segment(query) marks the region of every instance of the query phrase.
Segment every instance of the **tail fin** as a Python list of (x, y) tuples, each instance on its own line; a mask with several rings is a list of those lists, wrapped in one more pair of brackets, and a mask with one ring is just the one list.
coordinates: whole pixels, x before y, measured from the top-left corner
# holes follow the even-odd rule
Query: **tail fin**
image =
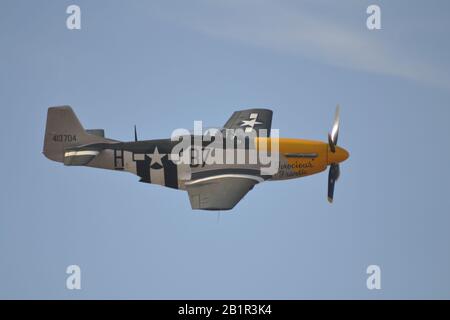
[(74, 112), (70, 106), (61, 106), (57, 107), (50, 107), (48, 110), (43, 152), (46, 157), (53, 161), (64, 162), (64, 151), (65, 149), (91, 143), (102, 142), (108, 141), (109, 140), (97, 135), (89, 134), (83, 127)]

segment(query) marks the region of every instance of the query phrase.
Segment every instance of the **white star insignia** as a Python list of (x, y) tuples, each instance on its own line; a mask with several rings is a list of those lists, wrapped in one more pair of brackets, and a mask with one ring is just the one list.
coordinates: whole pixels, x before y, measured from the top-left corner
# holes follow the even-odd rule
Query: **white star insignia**
[(245, 131), (247, 132), (251, 132), (255, 124), (262, 124), (262, 122), (256, 122), (258, 114), (257, 113), (253, 113), (251, 114), (250, 115), (250, 119), (248, 120), (242, 120), (242, 124), (240, 125), (241, 127), (246, 126)]
[(163, 166), (161, 159), (167, 155), (165, 154), (160, 154), (157, 147), (155, 147), (154, 152), (146, 155), (151, 158), (151, 162), (150, 166), (152, 166), (156, 163), (157, 163), (162, 166)]

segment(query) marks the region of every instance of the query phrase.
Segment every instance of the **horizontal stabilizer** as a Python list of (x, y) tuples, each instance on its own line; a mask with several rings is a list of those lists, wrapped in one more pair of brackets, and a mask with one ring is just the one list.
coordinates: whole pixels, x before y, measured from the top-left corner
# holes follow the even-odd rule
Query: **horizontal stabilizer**
[(104, 129), (86, 129), (86, 133), (100, 137), (104, 138), (105, 137), (105, 133)]
[(100, 151), (96, 150), (71, 150), (69, 149), (64, 152), (64, 165), (71, 166), (81, 166), (86, 165), (100, 153)]

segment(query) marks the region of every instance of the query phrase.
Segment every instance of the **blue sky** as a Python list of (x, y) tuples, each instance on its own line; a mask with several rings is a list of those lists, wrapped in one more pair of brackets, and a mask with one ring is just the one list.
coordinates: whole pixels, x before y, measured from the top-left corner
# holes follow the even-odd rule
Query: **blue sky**
[[(447, 1), (173, 1), (76, 1), (2, 1), (0, 7), (0, 91), (2, 155), (0, 205), (0, 298), (150, 298), (203, 299), (230, 298), (298, 299), (305, 298), (450, 298), (449, 210), (448, 183), (450, 176), (449, 76), (448, 5)], [(327, 173), (290, 181), (265, 183), (255, 187), (233, 211), (220, 214), (190, 210), (187, 193), (138, 182), (134, 175), (87, 168), (67, 168), (41, 155), (47, 107), (70, 104), (86, 128), (104, 128), (108, 137), (121, 140), (133, 140), (133, 124), (137, 125), (140, 139), (167, 138), (175, 128), (193, 128), (193, 120), (203, 120), (206, 126), (222, 126), (234, 110), (260, 106), (274, 110), (273, 127), (280, 129), (280, 136), (326, 140), (336, 103), (341, 104), (340, 144), (352, 154), (342, 166), (333, 206), (326, 201)], [(370, 31), (365, 27), (367, 5), (375, 3), (382, 8), (382, 30)], [(78, 264), (82, 271), (82, 291), (69, 291), (65, 287), (67, 265)], [(81, 6), (82, 30), (71, 31), (66, 28), (66, 9), (71, 3)], [(373, 263), (382, 267), (382, 290), (366, 289), (366, 268)]]

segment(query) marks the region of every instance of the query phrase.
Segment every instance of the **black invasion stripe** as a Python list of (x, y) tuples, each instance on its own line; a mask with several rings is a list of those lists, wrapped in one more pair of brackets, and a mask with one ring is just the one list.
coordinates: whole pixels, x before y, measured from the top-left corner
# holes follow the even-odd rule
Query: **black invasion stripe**
[(140, 160), (136, 161), (136, 165), (137, 175), (141, 178), (140, 182), (144, 182), (151, 183), (150, 178), (150, 162), (146, 156), (145, 159), (146, 160)]
[(169, 157), (164, 157), (162, 160), (163, 166), (164, 168), (165, 186), (172, 188), (178, 189), (178, 180), (177, 169), (177, 165), (173, 163), (173, 161), (166, 159)]

